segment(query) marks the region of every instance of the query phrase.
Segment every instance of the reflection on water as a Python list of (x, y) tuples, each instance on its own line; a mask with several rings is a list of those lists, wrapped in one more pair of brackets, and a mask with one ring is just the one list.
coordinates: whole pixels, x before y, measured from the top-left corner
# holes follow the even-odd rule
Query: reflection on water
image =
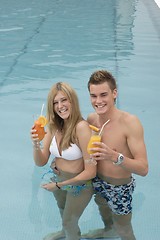
[[(1, 46), (2, 50), (0, 54), (1, 69), (0, 73), (1, 77), (0, 85), (3, 94), (2, 86), (15, 83), (22, 84), (32, 84), (32, 80), (43, 81), (47, 79), (50, 83), (53, 78), (66, 78), (72, 82), (72, 76), (76, 76), (76, 71), (85, 71), (88, 69), (94, 69), (98, 67), (105, 67), (108, 60), (109, 66), (115, 73), (115, 65), (117, 65), (117, 58), (128, 58), (131, 53), (133, 48), (132, 37), (132, 29), (134, 20), (135, 2), (123, 1), (95, 1), (95, 5), (90, 1), (85, 1), (85, 6), (83, 1), (74, 2), (70, 1), (65, 2), (61, 1), (48, 1), (45, 5), (38, 1), (32, 1), (28, 8), (25, 1), (18, 3), (12, 8), (8, 8), (1, 9), (1, 26), (0, 31), (2, 42)], [(79, 77), (75, 77), (75, 81), (78, 81)]]
[(33, 223), (35, 227), (35, 231), (37, 232), (41, 230), (42, 226), (42, 220), (43, 210), (38, 199), (38, 195), (40, 188), (41, 180), (40, 176), (42, 173), (43, 172), (36, 168), (38, 167), (34, 167), (32, 176), (31, 180), (32, 186), (32, 190), (31, 201), (29, 207), (29, 216), (31, 223)]
[[(29, 218), (31, 223), (34, 225), (35, 231), (38, 235), (41, 231), (42, 232), (43, 227), (43, 223), (49, 227), (54, 229), (56, 225), (56, 230), (58, 225), (60, 224), (60, 216), (58, 216), (58, 209), (56, 212), (53, 208), (54, 212), (51, 210), (52, 206), (56, 205), (53, 195), (48, 193), (42, 189), (41, 188), (42, 181), (42, 177), (48, 166), (41, 168), (34, 166), (32, 176), (31, 182), (32, 186), (32, 192), (29, 206), (28, 211)], [(55, 216), (55, 212), (56, 214), (56, 219)]]

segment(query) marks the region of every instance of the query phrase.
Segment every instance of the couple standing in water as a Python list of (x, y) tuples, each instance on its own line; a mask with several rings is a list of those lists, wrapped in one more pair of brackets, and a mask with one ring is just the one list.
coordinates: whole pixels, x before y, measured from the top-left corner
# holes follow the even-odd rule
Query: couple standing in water
[[(48, 127), (47, 132), (43, 141), (43, 150), (40, 146), (36, 131), (33, 126), (31, 130), (31, 136), (33, 144), (33, 153), (35, 164), (39, 166), (44, 166), (48, 161), (51, 154), (55, 157), (54, 161), (51, 165), (53, 172), (53, 179), (48, 183), (41, 186), (48, 191), (53, 192), (55, 198), (62, 218), (62, 231), (48, 235), (43, 239), (48, 240), (62, 239), (71, 240), (79, 240), (82, 236), (90, 239), (99, 238), (114, 238), (119, 236), (123, 240), (136, 240), (131, 224), (132, 212), (132, 195), (135, 185), (135, 181), (133, 174), (144, 176), (148, 173), (148, 165), (146, 149), (144, 139), (143, 127), (137, 117), (126, 112), (120, 110), (116, 108), (117, 88), (116, 81), (110, 72), (104, 70), (100, 70), (93, 73), (88, 82), (88, 87), (91, 103), (95, 111), (88, 116), (87, 121), (83, 119), (80, 110), (77, 96), (74, 90), (66, 83), (59, 82), (52, 87), (48, 95), (47, 112)], [(104, 228), (93, 231), (81, 236), (81, 232), (79, 227), (78, 222), (83, 212), (94, 194), (95, 201), (98, 206), (100, 214), (104, 224)], [(87, 147), (91, 134), (89, 124), (93, 125), (100, 129), (109, 118), (109, 122), (105, 127), (102, 136), (102, 142), (96, 143), (95, 153), (91, 155), (88, 154)], [(91, 164), (90, 159), (96, 161), (98, 165)]]

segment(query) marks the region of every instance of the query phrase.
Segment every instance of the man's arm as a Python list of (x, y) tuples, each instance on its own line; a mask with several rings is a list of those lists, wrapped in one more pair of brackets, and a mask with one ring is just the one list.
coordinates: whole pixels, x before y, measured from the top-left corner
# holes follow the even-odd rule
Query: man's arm
[(124, 157), (124, 160), (122, 164), (122, 167), (126, 168), (128, 170), (133, 173), (143, 176), (147, 175), (148, 171), (148, 166), (147, 153), (145, 144), (144, 139), (144, 133), (143, 128), (139, 120), (136, 116), (131, 116), (131, 118), (127, 120), (127, 133), (128, 131), (127, 139), (127, 143), (130, 151), (133, 157), (133, 159), (127, 158), (129, 157)]

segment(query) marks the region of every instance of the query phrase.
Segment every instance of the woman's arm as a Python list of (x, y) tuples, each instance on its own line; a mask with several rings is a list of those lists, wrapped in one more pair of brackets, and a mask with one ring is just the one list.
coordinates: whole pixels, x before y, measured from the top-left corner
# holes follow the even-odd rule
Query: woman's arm
[(52, 183), (44, 184), (42, 187), (47, 190), (52, 191), (56, 190), (58, 187), (60, 188), (66, 185), (68, 185), (73, 184), (77, 182), (89, 180), (95, 177), (96, 175), (96, 169), (97, 171), (96, 165), (95, 165), (91, 163), (87, 163), (86, 159), (87, 160), (90, 159), (90, 156), (87, 151), (87, 147), (89, 140), (91, 136), (91, 131), (87, 122), (85, 121), (81, 121), (77, 126), (76, 131), (78, 142), (80, 147), (82, 151), (84, 163), (84, 170), (79, 174), (73, 178), (66, 180), (62, 182), (58, 182), (58, 186), (57, 188), (57, 184), (53, 182)]
[(87, 146), (91, 136), (91, 130), (88, 123), (85, 121), (81, 121), (77, 126), (76, 132), (77, 134), (77, 138), (79, 143), (80, 149), (81, 147), (84, 163), (84, 169), (80, 174), (75, 177), (76, 181), (86, 180), (94, 178), (96, 176), (96, 172), (97, 168), (95, 164), (93, 163), (87, 163), (90, 158), (90, 154), (87, 151)]

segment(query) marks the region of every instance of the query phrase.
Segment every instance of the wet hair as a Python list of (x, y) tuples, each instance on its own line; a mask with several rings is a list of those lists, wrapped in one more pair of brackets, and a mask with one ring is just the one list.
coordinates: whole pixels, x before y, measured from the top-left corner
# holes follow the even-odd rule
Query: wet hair
[[(48, 127), (51, 133), (55, 133), (58, 130), (62, 132), (63, 137), (60, 143), (60, 150), (62, 150), (67, 149), (70, 145), (71, 143), (75, 143), (76, 139), (76, 124), (82, 120), (82, 116), (80, 110), (78, 98), (76, 93), (74, 89), (67, 83), (62, 82), (58, 82), (52, 86), (49, 92), (47, 102), (47, 113)], [(64, 122), (64, 120), (55, 112), (54, 107), (54, 100), (56, 96), (59, 91), (61, 91), (65, 96), (71, 104), (71, 111), (68, 120)]]
[(112, 91), (117, 88), (116, 80), (115, 79), (111, 73), (105, 70), (99, 70), (97, 71), (96, 71), (91, 75), (89, 80), (88, 83), (88, 89), (90, 92), (90, 85), (97, 85), (107, 82), (109, 86)]

